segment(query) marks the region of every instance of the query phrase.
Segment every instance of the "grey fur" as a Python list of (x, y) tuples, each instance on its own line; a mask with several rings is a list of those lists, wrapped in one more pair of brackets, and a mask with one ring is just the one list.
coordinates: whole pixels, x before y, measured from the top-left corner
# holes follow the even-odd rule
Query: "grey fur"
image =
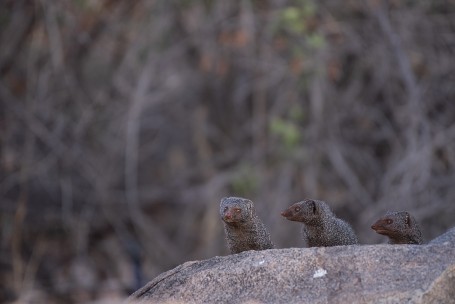
[(286, 210), (282, 212), (283, 216), (292, 221), (303, 222), (302, 233), (302, 237), (307, 247), (323, 247), (358, 244), (357, 236), (351, 226), (346, 222), (341, 219), (337, 218), (331, 210), (326, 202), (317, 200), (306, 199), (306, 200), (296, 203), (291, 206)]
[(374, 223), (371, 228), (380, 234), (386, 235), (389, 239), (389, 244), (423, 244), (423, 239), (422, 235), (418, 222), (406, 211), (400, 211), (398, 212), (388, 212)]
[[(226, 197), (221, 200), (220, 207), (220, 216), (224, 223), (224, 227), (228, 248), (232, 254), (238, 253), (249, 250), (262, 250), (275, 248), (267, 231), (265, 226), (256, 214), (254, 207), (253, 202), (245, 198), (233, 197)], [(234, 218), (228, 219), (226, 218), (227, 211)]]

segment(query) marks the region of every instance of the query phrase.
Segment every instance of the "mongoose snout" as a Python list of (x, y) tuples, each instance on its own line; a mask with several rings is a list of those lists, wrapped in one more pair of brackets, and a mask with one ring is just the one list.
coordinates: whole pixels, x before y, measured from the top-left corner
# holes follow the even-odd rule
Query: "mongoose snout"
[(283, 217), (287, 217), (286, 218), (291, 216), (292, 214), (292, 212), (288, 209), (287, 209), (283, 211), (282, 210), (281, 214)]
[(236, 222), (241, 221), (241, 219), (240, 215), (242, 211), (240, 208), (235, 208), (225, 207), (223, 211), (224, 212), (222, 215), (222, 219), (227, 222)]
[(386, 222), (383, 220), (378, 220), (378, 221), (374, 223), (371, 227), (371, 229), (375, 230), (376, 233), (381, 234), (386, 234), (387, 230), (385, 229), (384, 228), (385, 225), (389, 225), (392, 224), (393, 221), (390, 220), (390, 222)]

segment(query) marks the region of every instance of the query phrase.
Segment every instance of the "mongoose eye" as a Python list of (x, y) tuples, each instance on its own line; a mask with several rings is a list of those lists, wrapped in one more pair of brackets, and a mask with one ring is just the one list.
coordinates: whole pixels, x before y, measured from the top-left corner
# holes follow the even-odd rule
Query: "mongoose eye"
[(295, 212), (300, 212), (301, 208), (299, 207), (295, 207), (294, 211), (295, 209)]
[(237, 208), (235, 210), (236, 213), (240, 213), (241, 211), (241, 209)]
[(386, 225), (387, 224), (389, 225), (393, 223), (393, 220), (391, 219), (387, 219), (386, 221)]
[(225, 207), (224, 210), (225, 213), (228, 209), (228, 207)]

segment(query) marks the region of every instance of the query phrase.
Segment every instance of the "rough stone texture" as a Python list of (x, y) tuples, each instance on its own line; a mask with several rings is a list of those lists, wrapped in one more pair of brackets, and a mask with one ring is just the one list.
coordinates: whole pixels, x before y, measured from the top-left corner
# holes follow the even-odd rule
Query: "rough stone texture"
[(422, 303), (455, 303), (455, 266), (452, 265), (437, 278), (423, 295), (422, 299)]
[(442, 244), (448, 242), (455, 243), (455, 227), (454, 227), (450, 229), (445, 233), (434, 239), (429, 242), (429, 244)]
[(445, 236), (445, 241), (427, 245), (358, 245), (310, 248), (275, 249), (260, 251), (248, 251), (224, 257), (215, 257), (207, 260), (188, 262), (160, 275), (130, 297), (128, 301), (142, 303), (455, 303), (455, 229), (451, 229)]

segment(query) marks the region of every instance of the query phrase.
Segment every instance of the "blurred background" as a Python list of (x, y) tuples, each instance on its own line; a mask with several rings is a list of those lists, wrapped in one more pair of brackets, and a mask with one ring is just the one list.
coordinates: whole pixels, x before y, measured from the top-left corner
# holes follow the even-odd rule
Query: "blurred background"
[(218, 210), (222, 196), (240, 196), (252, 199), (277, 248), (302, 246), (299, 224), (284, 220), (279, 211), (306, 197), (326, 200), (338, 216), (352, 223), (362, 244), (382, 243), (387, 240), (370, 229), (371, 224), (388, 210), (407, 210), (420, 222), (426, 242), (455, 225), (455, 1), (445, 0), (364, 0), (271, 0), (267, 1), (183, 0), (127, 1), (105, 0), (2, 0), (0, 16), (0, 303), (109, 303), (119, 301), (157, 275), (184, 262), (228, 254)]

